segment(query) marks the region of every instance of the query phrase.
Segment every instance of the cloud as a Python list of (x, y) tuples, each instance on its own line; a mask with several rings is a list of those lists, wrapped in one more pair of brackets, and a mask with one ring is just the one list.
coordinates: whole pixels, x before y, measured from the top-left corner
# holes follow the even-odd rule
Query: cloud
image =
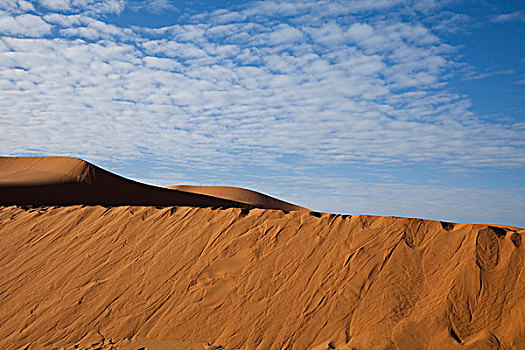
[(18, 1), (18, 7), (23, 11), (35, 11), (35, 9), (33, 5), (30, 2), (26, 1)]
[(57, 11), (68, 10), (72, 10), (72, 4), (70, 0), (39, 0), (38, 2), (43, 6), (47, 7), (48, 9)]
[(210, 18), (214, 24), (220, 24), (225, 23), (240, 22), (244, 21), (247, 17), (241, 13), (237, 12), (232, 12), (225, 9), (220, 9), (215, 11), (210, 14)]
[(503, 75), (513, 75), (515, 74), (515, 70), (511, 69), (508, 69), (504, 70), (497, 70), (487, 71), (483, 73), (469, 72), (464, 78), (464, 80), (479, 80), (494, 76)]
[(60, 36), (86, 39), (92, 41), (96, 41), (101, 39), (126, 40), (136, 40), (136, 36), (132, 30), (127, 28), (122, 28), (104, 22), (85, 15), (69, 15), (53, 13), (51, 14), (43, 15), (44, 20), (55, 25), (59, 32)]
[(525, 12), (523, 11), (514, 11), (514, 12), (503, 14), (498, 15), (494, 16), (491, 18), (491, 22), (496, 23), (520, 22), (525, 22)]
[(471, 17), (465, 14), (451, 12), (449, 11), (442, 11), (436, 15), (428, 17), (425, 21), (429, 24), (434, 32), (438, 33), (449, 34), (447, 35), (463, 33), (464, 34), (468, 33), (468, 31), (473, 25), (473, 21)]
[(24, 14), (16, 16), (12, 16), (4, 12), (0, 12), (0, 32), (5, 35), (18, 36), (39, 37), (50, 33), (52, 27), (40, 17), (30, 14)]
[(31, 1), (19, 0), (2, 0), (0, 3), (0, 10), (2, 10), (17, 14), (29, 11), (30, 12), (36, 12), (35, 8), (50, 11), (70, 13), (84, 13), (93, 15), (108, 14), (119, 14), (124, 10), (125, 4), (125, 0), (35, 0)]
[(332, 21), (322, 25), (320, 28), (309, 28), (309, 33), (313, 40), (319, 43), (326, 45), (338, 45), (343, 43), (346, 41), (345, 34), (342, 28), (336, 22)]
[(147, 5), (152, 13), (162, 13), (166, 11), (173, 11), (178, 9), (168, 0), (150, 0)]
[[(120, 28), (85, 15), (48, 14), (43, 19), (57, 26), (60, 38), (35, 40), (3, 38), (5, 50), (1, 56), (8, 68), (2, 72), (14, 89), (4, 90), (4, 107), (15, 118), (7, 124), (12, 136), (3, 144), (10, 153), (25, 148), (26, 138), (15, 135), (28, 134), (77, 135), (77, 139), (85, 139), (89, 129), (95, 134), (84, 146), (70, 139), (50, 146), (44, 138), (34, 138), (33, 146), (53, 154), (64, 148), (87, 154), (104, 154), (109, 147), (115, 158), (123, 156), (134, 157), (145, 151), (159, 158), (175, 160), (192, 159), (206, 164), (209, 147), (226, 150), (213, 163), (257, 162), (270, 167), (281, 167), (281, 157), (298, 156), (314, 164), (365, 162), (372, 164), (435, 160), (447, 165), (486, 166), (493, 164), (510, 167), (523, 166), (524, 160), (515, 156), (515, 147), (519, 146), (520, 133), (505, 125), (492, 125), (478, 120), (469, 110), (469, 102), (443, 90), (425, 91), (438, 83), (447, 64), (448, 52), (442, 49), (438, 38), (422, 25), (370, 20), (343, 25), (330, 21), (318, 28), (262, 21), (227, 26), (195, 24), (179, 25), (155, 30)], [(247, 39), (226, 43), (228, 39), (249, 32)], [(85, 125), (74, 131), (79, 117)], [(337, 44), (337, 50), (325, 47), (328, 42)], [(35, 106), (31, 109), (16, 109), (18, 105)], [(36, 128), (33, 120), (41, 120), (43, 127)], [(98, 124), (109, 126), (96, 132)]]
[[(456, 49), (447, 45), (434, 25), (420, 20), (416, 11), (434, 11), (439, 5), (429, 0), (412, 12), (406, 12), (407, 1), (349, 1), (254, 2), (237, 9), (221, 10), (191, 17), (186, 23), (161, 28), (121, 27), (108, 22), (99, 14), (122, 12), (123, 2), (72, 1), (48, 2), (23, 11), (18, 1), (10, 3), (13, 9), (0, 14), (0, 125), (5, 136), (0, 139), (0, 147), (5, 154), (72, 154), (119, 165), (128, 160), (146, 159), (177, 169), (176, 173), (202, 181), (206, 173), (213, 174), (209, 182), (243, 181), (264, 186), (261, 190), (278, 195), (291, 188), (290, 199), (326, 210), (346, 207), (340, 193), (349, 198), (369, 187), (368, 183), (345, 181), (323, 171), (337, 166), (350, 174), (355, 167), (394, 167), (407, 164), (434, 165), (441, 169), (483, 169), (487, 168), (522, 169), (525, 165), (524, 128), (510, 122), (489, 122), (472, 112), (470, 99), (451, 91), (446, 84)], [(390, 192), (378, 184), (372, 188), (370, 201), (361, 198), (362, 208), (369, 208), (390, 196), (439, 196), (441, 203), (449, 203), (437, 185), (422, 187), (395, 182)], [(280, 190), (274, 184), (279, 182), (284, 172), (290, 177)], [(316, 203), (316, 186), (327, 193)], [(305, 184), (307, 190), (295, 188), (294, 181)], [(510, 201), (515, 204), (521, 197), (508, 195)], [(443, 193), (450, 194), (460, 189), (449, 187)], [(431, 217), (437, 210), (423, 213)], [(342, 184), (335, 188), (328, 181)], [(384, 203), (403, 204), (398, 200)]]
[(368, 24), (364, 23), (353, 23), (347, 30), (346, 34), (348, 38), (357, 43), (364, 42), (369, 39), (373, 37), (374, 33), (374, 31), (373, 27)]
[(253, 39), (253, 42), (257, 44), (274, 45), (278, 45), (288, 43), (293, 43), (298, 41), (302, 39), (303, 35), (301, 31), (286, 24), (281, 24), (268, 33), (261, 34)]
[(119, 14), (124, 10), (125, 4), (124, 0), (35, 0), (39, 5), (49, 10), (53, 11), (71, 13), (78, 13), (82, 12), (87, 14), (91, 14), (95, 15), (100, 14)]
[(136, 12), (142, 11), (146, 11), (155, 14), (162, 14), (168, 11), (179, 11), (178, 7), (173, 4), (173, 1), (167, 0), (131, 0), (127, 2), (127, 6), (132, 10)]

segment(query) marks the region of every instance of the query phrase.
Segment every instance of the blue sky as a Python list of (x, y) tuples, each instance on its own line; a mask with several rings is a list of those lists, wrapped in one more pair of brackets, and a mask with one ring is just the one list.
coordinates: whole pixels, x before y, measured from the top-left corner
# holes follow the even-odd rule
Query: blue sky
[(419, 217), (465, 222), (510, 224), (525, 227), (525, 4), (518, 1), (355, 0), (351, 1), (306, 0), (302, 1), (239, 1), (9, 0), (0, 2), (0, 148), (4, 155), (75, 155), (128, 177), (156, 185), (191, 184), (240, 186), (250, 188), (321, 211)]

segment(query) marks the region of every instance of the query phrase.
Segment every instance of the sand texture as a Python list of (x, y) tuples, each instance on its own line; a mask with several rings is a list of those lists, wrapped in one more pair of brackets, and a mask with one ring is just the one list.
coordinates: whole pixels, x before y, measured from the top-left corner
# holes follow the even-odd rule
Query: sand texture
[[(447, 223), (420, 219), (324, 214), (303, 210), (293, 211), (231, 206), (160, 206), (64, 205), (30, 206), (21, 204), (0, 207), (0, 349), (200, 349), (522, 349), (525, 341), (525, 249), (522, 243), (525, 230), (514, 227)], [(11, 181), (3, 188), (28, 190), (27, 186), (59, 186), (82, 183), (86, 177), (83, 162), (62, 174), (42, 166), (40, 178), (35, 180), (22, 171), (16, 174), (3, 162), (0, 174), (9, 174)], [(26, 192), (21, 199), (40, 199)], [(198, 200), (220, 197), (206, 196)]]

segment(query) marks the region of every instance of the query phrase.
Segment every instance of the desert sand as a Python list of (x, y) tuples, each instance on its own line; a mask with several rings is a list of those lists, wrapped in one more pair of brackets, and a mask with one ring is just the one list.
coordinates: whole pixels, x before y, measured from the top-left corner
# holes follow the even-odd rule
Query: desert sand
[(0, 349), (281, 349), (521, 349), (525, 343), (525, 250), (522, 242), (525, 230), (510, 226), (461, 224), (406, 218), (318, 213), (250, 191), (240, 189), (189, 187), (165, 189), (133, 182), (74, 158), (0, 158)]
[(127, 179), (98, 167), (80, 159), (69, 157), (0, 157), (0, 205), (101, 205), (112, 206), (125, 205), (168, 206), (183, 205), (199, 207), (231, 207), (276, 209), (291, 210), (304, 210), (306, 209), (271, 197), (254, 191), (232, 187), (219, 190), (212, 186), (208, 192), (203, 186), (198, 188), (194, 186), (174, 186), (170, 189), (148, 185)]
[(185, 192), (193, 193), (210, 196), (250, 205), (257, 208), (278, 209), (286, 210), (290, 211), (295, 210), (307, 210), (307, 209), (294, 204), (289, 203), (258, 192), (236, 187), (220, 186), (199, 186), (178, 185), (169, 187), (167, 188), (178, 190)]

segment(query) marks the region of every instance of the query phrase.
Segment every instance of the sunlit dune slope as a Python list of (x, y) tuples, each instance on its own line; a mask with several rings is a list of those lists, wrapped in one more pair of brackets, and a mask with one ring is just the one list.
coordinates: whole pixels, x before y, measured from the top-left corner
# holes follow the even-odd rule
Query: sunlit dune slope
[(222, 186), (200, 186), (178, 185), (169, 187), (167, 188), (193, 193), (212, 196), (246, 204), (259, 208), (279, 208), (285, 210), (306, 210), (305, 208), (283, 201), (255, 191), (236, 187)]
[(320, 214), (310, 212), (236, 208), (221, 209), (186, 207), (118, 207), (84, 206), (34, 208), (12, 206), (0, 208), (0, 349), (74, 348), (105, 349), (207, 349), (223, 347), (227, 349), (519, 349), (525, 342), (525, 250), (522, 243), (524, 230), (511, 227), (445, 223), (418, 219)]
[[(130, 180), (109, 172), (85, 161), (76, 158), (66, 157), (0, 157), (0, 205), (73, 205), (77, 204), (90, 205), (143, 205), (166, 206), (180, 205), (204, 207), (237, 207), (252, 208), (258, 206), (256, 202), (252, 205), (245, 202), (238, 202), (231, 198), (221, 198), (212, 195), (174, 190), (148, 185)], [(294, 210), (303, 208), (268, 197), (263, 201), (259, 201), (263, 208)]]

